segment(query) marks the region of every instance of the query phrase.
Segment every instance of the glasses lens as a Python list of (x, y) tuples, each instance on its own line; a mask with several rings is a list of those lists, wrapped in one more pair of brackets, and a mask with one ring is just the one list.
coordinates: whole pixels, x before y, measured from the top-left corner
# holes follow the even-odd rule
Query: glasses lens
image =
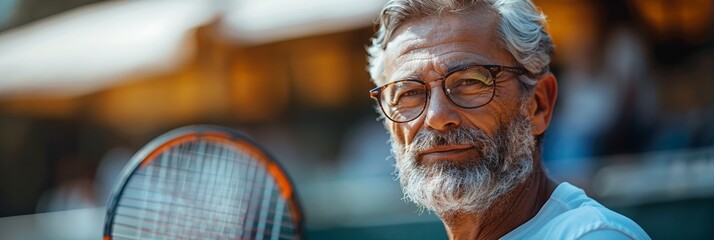
[(446, 78), (444, 84), (449, 97), (456, 105), (466, 108), (473, 108), (482, 106), (488, 103), (492, 99), (494, 92), (494, 79), (489, 71), (484, 67), (477, 66), (453, 73)]
[(426, 86), (421, 82), (406, 80), (408, 81), (399, 81), (391, 83), (385, 86), (381, 93), (380, 99), (381, 107), (388, 118), (397, 122), (403, 122), (410, 121), (418, 117), (423, 111), (425, 107), (427, 95)]

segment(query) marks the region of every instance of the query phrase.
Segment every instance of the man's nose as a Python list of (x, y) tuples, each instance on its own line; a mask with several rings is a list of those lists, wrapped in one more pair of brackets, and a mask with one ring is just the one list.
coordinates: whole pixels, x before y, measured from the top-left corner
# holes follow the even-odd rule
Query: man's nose
[(455, 105), (452, 104), (441, 87), (441, 86), (431, 86), (431, 93), (426, 110), (426, 115), (425, 124), (429, 127), (435, 130), (442, 131), (457, 127), (459, 126), (461, 120), (459, 114), (455, 110)]

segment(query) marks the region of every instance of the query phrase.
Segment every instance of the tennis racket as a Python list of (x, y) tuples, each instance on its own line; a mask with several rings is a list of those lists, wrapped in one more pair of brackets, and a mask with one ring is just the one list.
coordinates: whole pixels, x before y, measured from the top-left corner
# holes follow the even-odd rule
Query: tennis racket
[(181, 128), (169, 132), (153, 140), (136, 153), (123, 170), (109, 199), (104, 231), (104, 240), (119, 239), (303, 239), (303, 224), (301, 211), (291, 182), (275, 161), (261, 148), (244, 136), (232, 130), (215, 126), (198, 125)]

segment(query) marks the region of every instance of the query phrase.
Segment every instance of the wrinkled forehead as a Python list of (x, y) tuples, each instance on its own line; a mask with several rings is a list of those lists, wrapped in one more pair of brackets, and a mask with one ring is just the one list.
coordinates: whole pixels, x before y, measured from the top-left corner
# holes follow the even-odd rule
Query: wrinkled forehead
[[(479, 7), (465, 12), (453, 13), (446, 12), (430, 16), (407, 20), (398, 28), (394, 31), (387, 43), (387, 50), (393, 49), (395, 53), (401, 54), (412, 48), (424, 47), (430, 43), (442, 42), (452, 40), (457, 36), (466, 35), (473, 35), (469, 37), (484, 37), (497, 30), (499, 19), (498, 14), (486, 7)], [(423, 41), (413, 41), (417, 39), (425, 40)]]
[(425, 68), (429, 68), (442, 74), (454, 65), (466, 63), (487, 64), (506, 64), (514, 61), (511, 55), (502, 46), (498, 27), (500, 18), (497, 13), (486, 7), (479, 7), (472, 10), (460, 13), (444, 13), (427, 17), (407, 20), (393, 33), (387, 44), (384, 61), (385, 65), (382, 77), (384, 83), (391, 81), (404, 75), (418, 74), (412, 71), (418, 71)]

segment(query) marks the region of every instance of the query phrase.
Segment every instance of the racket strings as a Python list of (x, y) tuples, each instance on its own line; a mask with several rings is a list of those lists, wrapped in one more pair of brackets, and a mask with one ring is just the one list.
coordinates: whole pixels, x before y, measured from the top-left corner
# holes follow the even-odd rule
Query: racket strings
[[(170, 184), (174, 182), (160, 177), (142, 174), (136, 174), (137, 178), (136, 180), (144, 180), (144, 178), (150, 178), (149, 180), (145, 180), (152, 184), (156, 184), (156, 187), (153, 189), (148, 189), (140, 188), (132, 186), (126, 188), (139, 191), (147, 191), (166, 194), (173, 195), (181, 191), (171, 188)], [(211, 184), (216, 184), (213, 190), (221, 191), (210, 196), (219, 197), (228, 197), (232, 196), (233, 192), (228, 192), (236, 188), (241, 188), (249, 186), (254, 186), (258, 188), (262, 189), (266, 187), (264, 183), (257, 182), (257, 185), (249, 185), (255, 182), (251, 180), (246, 180), (248, 181), (238, 182), (233, 181), (210, 183)], [(208, 183), (198, 182), (192, 182), (186, 184), (190, 184), (189, 188), (199, 187)], [(201, 201), (206, 200), (203, 198), (192, 198)], [(192, 199), (191, 197), (186, 199)]]
[[(148, 206), (139, 206), (131, 204), (127, 201), (122, 203), (122, 206), (128, 208), (128, 212), (132, 213), (131, 209), (136, 210), (144, 210), (151, 213), (161, 217), (169, 216), (170, 215), (165, 213), (159, 208), (158, 210), (156, 207)], [(283, 223), (289, 223), (291, 217), (289, 212), (283, 212), (280, 210), (268, 210), (268, 214), (274, 215), (275, 216), (282, 215), (282, 217), (287, 218), (280, 221)], [(217, 215), (222, 215), (233, 214), (232, 212), (222, 211), (217, 211), (213, 209), (207, 208), (197, 208), (195, 209), (216, 214)], [(167, 202), (157, 202), (151, 203), (151, 200), (149, 204), (155, 204), (161, 206), (158, 204), (163, 204), (170, 205), (173, 207), (192, 207), (189, 205), (183, 205)], [(139, 201), (143, 199), (127, 198), (127, 200)], [(120, 214), (125, 213), (121, 211), (116, 214)], [(269, 221), (272, 223), (277, 221)], [(197, 218), (202, 218), (200, 217), (194, 217)], [(290, 227), (289, 225), (285, 227)]]
[[(136, 178), (132, 178), (127, 184), (124, 198), (120, 200), (117, 213), (115, 236), (143, 238), (154, 238), (158, 236), (169, 238), (184, 238), (197, 235), (221, 238), (288, 239), (293, 236), (295, 228), (290, 211), (285, 206), (285, 201), (280, 197), (274, 182), (262, 164), (253, 156), (229, 146), (203, 140), (177, 146), (161, 154), (145, 168), (137, 169)], [(131, 232), (132, 227), (138, 229)]]
[[(258, 187), (263, 186), (262, 181), (253, 180), (237, 181), (234, 179), (220, 179), (210, 184), (217, 184), (219, 187), (215, 189), (221, 190), (228, 191), (229, 187), (234, 187), (236, 186), (243, 187), (249, 184), (256, 182), (261, 185)], [(158, 176), (151, 174), (137, 173), (133, 175), (137, 178), (131, 180), (137, 181), (141, 178), (151, 178), (152, 183), (165, 184), (169, 184), (175, 182), (162, 176)], [(178, 172), (174, 175), (181, 176), (185, 175), (188, 177), (192, 176), (192, 174), (197, 172), (192, 172), (182, 173)], [(190, 184), (199, 185), (206, 184), (206, 182), (201, 181), (199, 182), (189, 182), (185, 184)], [(172, 171), (185, 171), (182, 169), (173, 169)], [(223, 189), (219, 188), (222, 186), (224, 187)], [(150, 168), (155, 166), (149, 166)], [(225, 186), (229, 184), (231, 186)]]
[[(169, 205), (172, 207), (183, 207), (188, 208), (188, 207), (203, 211), (216, 213), (217, 214), (233, 214), (233, 211), (218, 210), (208, 207), (199, 207), (193, 206), (187, 203), (185, 204), (172, 201), (149, 200), (128, 196), (124, 196), (124, 201), (120, 204), (128, 208), (140, 210), (141, 209), (159, 214), (163, 213), (161, 209), (157, 209), (157, 205), (159, 208), (164, 205)], [(270, 209), (266, 210), (268, 214), (276, 216), (282, 216), (286, 218), (281, 222), (285, 223), (289, 223), (292, 217), (290, 211), (284, 212), (282, 207), (275, 209)], [(270, 201), (272, 202), (270, 204), (280, 205), (284, 205), (284, 201), (283, 201), (278, 198)], [(243, 210), (236, 206), (227, 206), (228, 209), (233, 208), (230, 210)], [(250, 196), (254, 199), (258, 198), (255, 196)], [(145, 204), (140, 201), (146, 201)], [(140, 204), (142, 206), (134, 205), (136, 204)]]
[[(224, 238), (235, 238), (236, 234), (237, 233), (213, 231), (207, 231), (209, 228), (195, 224), (186, 224), (170, 222), (160, 222), (164, 225), (160, 226), (166, 231), (156, 231), (156, 228), (142, 225), (138, 229), (135, 225), (118, 222), (114, 227), (123, 227), (132, 231), (138, 230), (142, 233), (138, 236), (134, 235), (129, 235), (119, 232), (113, 233), (116, 235), (120, 235), (127, 238), (142, 239), (152, 239), (168, 237), (173, 238), (184, 239), (191, 236), (200, 235), (194, 233), (201, 233), (199, 234), (206, 237), (211, 236), (218, 236)], [(121, 231), (121, 228), (117, 229)]]
[[(170, 226), (172, 222), (167, 220), (166, 215), (159, 212), (154, 212), (160, 216), (154, 219), (150, 218), (144, 221), (147, 225), (149, 224), (158, 225), (167, 224)], [(130, 222), (138, 220), (139, 218), (133, 214), (122, 212), (115, 214), (118, 216), (122, 216), (121, 220), (117, 221), (118, 224), (125, 224), (129, 226)], [(201, 223), (211, 219), (203, 218), (199, 217), (185, 216), (179, 216), (180, 219), (184, 221), (181, 222), (189, 222), (191, 223), (196, 222)], [(234, 226), (241, 223), (237, 222), (224, 221), (220, 222), (212, 222), (216, 226), (221, 228), (226, 227)], [(290, 226), (282, 226), (286, 229), (290, 229)], [(280, 223), (288, 225), (284, 220)], [(273, 221), (267, 221), (267, 223), (273, 223)], [(246, 230), (244, 229), (237, 229), (240, 230)], [(128, 222), (124, 222), (125, 219)], [(278, 224), (273, 226), (279, 226)]]

